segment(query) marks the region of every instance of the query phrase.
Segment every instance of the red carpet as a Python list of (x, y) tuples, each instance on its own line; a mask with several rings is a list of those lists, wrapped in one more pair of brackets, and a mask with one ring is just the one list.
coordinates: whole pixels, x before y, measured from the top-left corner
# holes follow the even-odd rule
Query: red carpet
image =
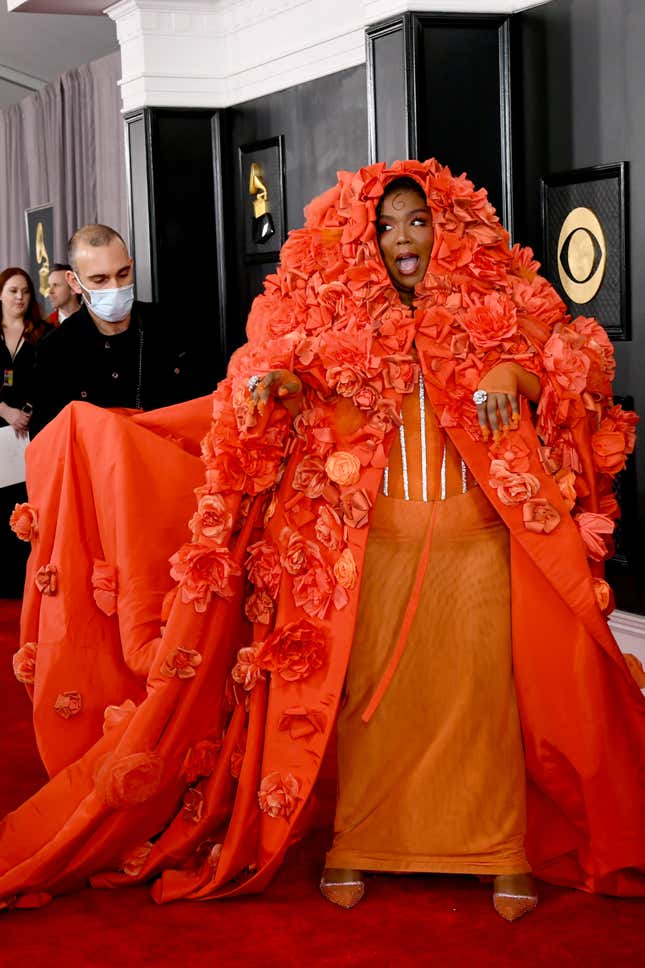
[[(49, 906), (38, 910), (0, 913), (0, 966), (17, 965), (31, 968), (159, 966), (248, 966), (254, 968), (366, 965), (390, 966), (429, 965), (445, 967), (466, 963), (483, 968), (512, 966), (562, 968), (620, 968), (643, 963), (645, 945), (642, 929), (644, 907), (641, 901), (591, 896), (542, 884), (538, 910), (520, 922), (506, 925), (493, 911), (489, 888), (468, 877), (440, 876), (373, 877), (368, 881), (366, 901), (349, 913), (324, 902), (316, 887), (322, 859), (329, 840), (329, 827), (321, 826), (302, 844), (292, 850), (275, 881), (263, 896), (223, 902), (180, 902), (162, 907), (155, 905), (144, 888), (115, 891), (86, 890), (54, 900)], [(11, 654), (17, 648), (18, 602), (0, 602), (0, 757), (3, 779), (0, 795), (0, 812), (11, 809), (37, 788), (44, 776), (32, 738), (29, 699), (11, 673)]]

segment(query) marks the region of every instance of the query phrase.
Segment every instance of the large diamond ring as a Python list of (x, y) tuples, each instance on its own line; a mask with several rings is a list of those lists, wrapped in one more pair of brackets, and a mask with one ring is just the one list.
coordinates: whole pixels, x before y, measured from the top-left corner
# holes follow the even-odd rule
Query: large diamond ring
[(478, 406), (484, 405), (487, 401), (488, 397), (488, 392), (484, 389), (477, 389), (473, 394), (472, 398), (475, 404)]
[(258, 385), (262, 382), (263, 377), (257, 374), (250, 376), (247, 385), (249, 393), (253, 394)]

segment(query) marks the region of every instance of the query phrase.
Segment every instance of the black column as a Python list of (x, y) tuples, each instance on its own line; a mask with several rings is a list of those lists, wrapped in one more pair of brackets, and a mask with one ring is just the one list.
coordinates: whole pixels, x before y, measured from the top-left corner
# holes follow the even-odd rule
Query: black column
[(390, 161), (404, 157), (424, 159), (435, 157), (457, 174), (466, 170), (477, 186), (485, 186), (505, 225), (513, 232), (513, 191), (511, 135), (511, 67), (510, 18), (498, 15), (442, 15), (407, 13), (367, 29), (368, 71), (368, 99), (370, 118), (370, 152), (372, 161)]
[(214, 380), (224, 373), (227, 357), (225, 320), (227, 311), (224, 231), (223, 226), (221, 144), (224, 122), (220, 112), (206, 109), (145, 108), (125, 115), (130, 197), (130, 241), (135, 263), (136, 292), (139, 299), (159, 302), (175, 319), (178, 327), (189, 327), (203, 350)]

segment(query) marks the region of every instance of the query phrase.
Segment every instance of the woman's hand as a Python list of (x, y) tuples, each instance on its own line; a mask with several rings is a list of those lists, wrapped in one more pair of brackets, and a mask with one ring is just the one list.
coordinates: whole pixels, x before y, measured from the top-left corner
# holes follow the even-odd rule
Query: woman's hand
[(284, 403), (286, 409), (294, 416), (301, 410), (301, 403), (302, 384), (299, 378), (288, 370), (283, 369), (270, 371), (262, 376), (251, 391), (251, 396), (260, 414), (264, 410), (271, 395)]
[(27, 436), (30, 418), (30, 416), (23, 411), (5, 404), (0, 404), (0, 416), (4, 418), (12, 427), (18, 437), (22, 437)]
[(487, 400), (477, 406), (478, 418), (484, 440), (488, 439), (491, 431), (495, 440), (499, 439), (502, 431), (517, 429), (520, 419), (520, 397), (524, 396), (535, 403), (539, 400), (541, 389), (539, 378), (514, 362), (506, 362), (496, 365), (480, 382), (477, 389), (486, 391)]

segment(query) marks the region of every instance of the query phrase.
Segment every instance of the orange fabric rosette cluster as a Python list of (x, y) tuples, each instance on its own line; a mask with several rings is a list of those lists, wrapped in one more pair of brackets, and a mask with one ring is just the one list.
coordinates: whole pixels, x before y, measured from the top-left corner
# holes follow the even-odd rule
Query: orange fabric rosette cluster
[[(607, 753), (618, 720), (607, 696), (635, 703), (634, 684), (594, 601), (608, 608), (612, 597), (598, 577), (595, 590), (586, 560), (606, 558), (617, 509), (611, 482), (634, 445), (635, 416), (613, 405), (610, 386), (614, 365), (610, 342), (594, 319), (569, 320), (559, 296), (539, 274), (532, 252), (510, 242), (484, 192), (432, 160), (378, 164), (338, 175), (337, 184), (307, 207), (305, 228), (292, 231), (248, 318), (248, 343), (236, 351), (213, 399), (213, 420), (200, 448), (206, 472), (189, 525), (192, 536), (170, 559), (177, 590), (164, 599), (161, 646), (151, 668), (146, 697), (133, 715), (125, 708), (103, 739), (121, 743), (128, 754), (100, 768), (100, 802), (122, 812), (150, 797), (150, 814), (121, 820), (123, 839), (114, 845), (114, 870), (92, 875), (92, 883), (112, 886), (161, 874), (152, 891), (156, 900), (224, 896), (261, 889), (273, 874), (300, 823), (333, 727), (351, 647), (370, 517), (400, 418), (402, 395), (413, 391), (420, 368), (437, 417), (510, 530), (512, 572), (525, 576), (513, 588), (516, 678), (527, 749), (527, 771), (538, 794), (530, 802), (528, 853), (538, 873), (557, 882), (619, 893), (635, 889), (626, 852), (615, 852), (605, 831), (614, 803), (591, 810), (588, 800), (620, 789), (629, 764)], [(435, 232), (432, 256), (412, 312), (403, 306), (380, 257), (375, 228), (376, 209), (387, 183), (403, 175), (414, 179), (426, 194)], [(482, 442), (472, 393), (492, 367), (509, 360), (538, 375), (544, 391), (535, 415), (525, 407), (519, 429), (500, 442)], [(248, 393), (249, 377), (278, 369), (291, 370), (302, 382), (302, 409), (295, 419), (274, 400), (259, 414)], [(586, 689), (565, 687), (583, 666), (594, 706), (593, 769), (575, 741), (578, 724), (571, 709)], [(36, 512), (25, 504), (14, 521), (24, 537), (36, 538)], [(564, 690), (566, 711), (544, 709), (539, 697), (551, 700), (556, 679)], [(32, 681), (32, 652), (24, 651), (15, 662), (24, 681)], [(567, 643), (556, 660), (549, 633), (562, 627)], [(621, 707), (620, 728), (636, 735), (635, 719)], [(546, 640), (534, 645), (536, 598)], [(45, 890), (57, 881), (42, 868), (32, 880)], [(84, 841), (83, 869), (92, 872), (92, 837)], [(106, 819), (91, 817), (99, 844)], [(149, 708), (169, 717), (161, 730)], [(567, 574), (556, 573), (570, 549)]]

